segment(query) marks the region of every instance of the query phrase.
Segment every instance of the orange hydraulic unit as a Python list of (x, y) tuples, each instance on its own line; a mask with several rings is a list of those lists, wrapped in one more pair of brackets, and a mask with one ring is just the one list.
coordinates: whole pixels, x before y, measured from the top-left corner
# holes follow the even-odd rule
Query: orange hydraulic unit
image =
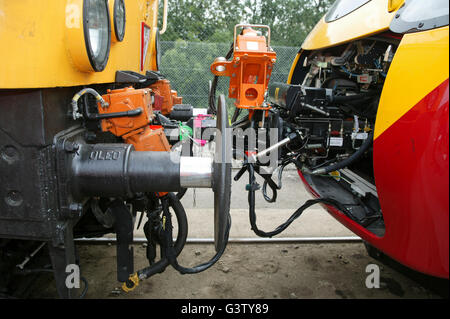
[(149, 88), (153, 91), (155, 98), (154, 109), (160, 111), (164, 115), (169, 115), (172, 111), (174, 105), (182, 104), (183, 98), (178, 96), (176, 91), (172, 90), (171, 86), (170, 81), (166, 80), (167, 79), (162, 79), (153, 84)]
[[(230, 76), (229, 97), (237, 100), (235, 104), (237, 108), (253, 110), (268, 110), (270, 106), (263, 105), (264, 100), (272, 72), (277, 56), (270, 46), (270, 27), (261, 25), (237, 25), (235, 28), (234, 45), (234, 56), (232, 61), (228, 61), (224, 58), (217, 58), (211, 66), (211, 72), (217, 76)], [(261, 33), (261, 32), (254, 29), (268, 29), (268, 40)], [(241, 34), (237, 35), (238, 28), (243, 28)]]
[(151, 89), (137, 89), (129, 88), (114, 90), (107, 90), (108, 94), (104, 95), (103, 98), (108, 104), (107, 108), (98, 103), (98, 108), (99, 114), (105, 115), (110, 117), (102, 120), (101, 125), (104, 132), (108, 131), (118, 137), (122, 137), (125, 142), (134, 146), (136, 151), (170, 151), (170, 146), (166, 136), (162, 128), (151, 128), (149, 125), (155, 116), (153, 112), (152, 104)]

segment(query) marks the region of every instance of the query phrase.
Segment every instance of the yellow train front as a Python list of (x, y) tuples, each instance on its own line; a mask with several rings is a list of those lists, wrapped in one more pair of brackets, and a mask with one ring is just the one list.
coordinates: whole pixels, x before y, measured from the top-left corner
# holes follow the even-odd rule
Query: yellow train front
[[(179, 231), (176, 243), (166, 242), (167, 252), (175, 258), (182, 250), (187, 238), (187, 218), (179, 200), (186, 188), (212, 188), (216, 195), (216, 249), (223, 252), (226, 236), (230, 189), (229, 175), (231, 167), (205, 158), (194, 159), (172, 151), (172, 145), (183, 141), (170, 139), (169, 135), (180, 137), (181, 125), (193, 117), (193, 106), (182, 105), (182, 100), (159, 71), (159, 34), (164, 31), (167, 16), (167, 0), (164, 4), (164, 25), (158, 28), (159, 0), (66, 0), (0, 1), (0, 38), (2, 42), (0, 73), (0, 198), (0, 293), (8, 294), (15, 288), (14, 274), (24, 275), (45, 271), (54, 271), (58, 293), (62, 297), (75, 297), (81, 293), (72, 289), (83, 286), (75, 255), (74, 238), (102, 236), (107, 233), (117, 233), (117, 258), (118, 280), (124, 283), (124, 291), (134, 289), (142, 279), (163, 271), (170, 264), (166, 257), (156, 262), (156, 245), (161, 242), (170, 216), (169, 207), (175, 210)], [(147, 213), (149, 219), (144, 226), (144, 231), (150, 243), (146, 251), (150, 266), (140, 271), (134, 269), (132, 243), (137, 212)], [(31, 257), (48, 249), (52, 267), (42, 269)], [(226, 125), (226, 107), (221, 100), (217, 117), (218, 127)], [(75, 285), (67, 285), (67, 275), (79, 275)]]

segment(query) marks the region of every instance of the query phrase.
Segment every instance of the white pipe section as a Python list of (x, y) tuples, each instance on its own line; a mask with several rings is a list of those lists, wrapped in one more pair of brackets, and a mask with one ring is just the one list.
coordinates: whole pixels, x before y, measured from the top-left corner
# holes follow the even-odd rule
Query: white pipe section
[(167, 30), (168, 11), (168, 0), (164, 0), (164, 4), (163, 21), (163, 26), (159, 33), (161, 34), (159, 35), (163, 35)]
[(180, 186), (183, 188), (212, 188), (213, 168), (213, 158), (187, 157), (181, 157), (180, 162)]

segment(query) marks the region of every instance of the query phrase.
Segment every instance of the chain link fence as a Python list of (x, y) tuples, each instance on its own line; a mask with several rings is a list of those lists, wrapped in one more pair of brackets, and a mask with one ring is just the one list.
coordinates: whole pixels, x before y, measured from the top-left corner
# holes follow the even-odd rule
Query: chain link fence
[[(161, 42), (161, 71), (171, 82), (172, 86), (183, 98), (183, 103), (192, 105), (196, 108), (207, 108), (210, 85), (214, 77), (210, 70), (210, 66), (217, 57), (224, 57), (230, 49), (232, 43), (218, 43), (190, 42), (180, 40), (172, 42)], [(271, 82), (286, 82), (292, 65), (299, 48), (295, 47), (285, 47), (275, 46), (273, 48), (277, 54), (277, 62), (272, 73)], [(228, 97), (229, 78), (225, 77), (221, 77), (218, 82), (217, 95), (223, 94)], [(227, 99), (227, 106), (233, 105), (234, 101)]]

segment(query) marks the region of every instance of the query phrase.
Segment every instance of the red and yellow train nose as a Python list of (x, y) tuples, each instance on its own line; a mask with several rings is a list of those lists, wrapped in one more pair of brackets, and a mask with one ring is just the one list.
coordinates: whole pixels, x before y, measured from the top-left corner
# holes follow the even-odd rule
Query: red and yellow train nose
[[(448, 236), (449, 232), (449, 88), (449, 26), (432, 30), (405, 34), (395, 56), (384, 86), (378, 111), (375, 133), (374, 150), (374, 162), (375, 176), (382, 209), (386, 217), (387, 241), (399, 243), (386, 249), (397, 247), (390, 254), (400, 257), (405, 264), (418, 270), (437, 276), (448, 278), (449, 272), (448, 254), (449, 248)], [(406, 236), (406, 234), (422, 234), (419, 236)]]

